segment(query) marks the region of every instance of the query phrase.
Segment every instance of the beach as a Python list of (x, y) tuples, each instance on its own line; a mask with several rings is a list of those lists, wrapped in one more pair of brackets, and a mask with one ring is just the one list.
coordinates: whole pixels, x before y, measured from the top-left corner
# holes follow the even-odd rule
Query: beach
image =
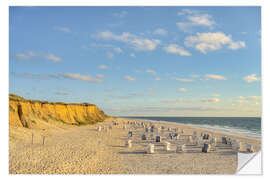
[[(221, 144), (221, 137), (225, 136), (252, 145), (255, 151), (259, 151), (261, 147), (261, 139), (250, 138), (203, 129), (181, 124), (117, 118), (111, 118), (93, 125), (75, 126), (63, 124), (63, 126), (52, 127), (47, 129), (30, 129), (10, 126), (9, 135), (9, 173), (12, 174), (235, 174), (237, 167), (237, 151), (233, 149), (230, 144)], [(202, 133), (208, 134), (218, 139), (217, 146), (209, 152), (203, 154), (202, 149), (203, 144), (196, 144), (189, 142), (189, 137), (196, 131), (199, 138)], [(178, 128), (180, 139), (168, 139), (168, 134), (174, 132), (173, 128)], [(142, 121), (145, 127), (155, 126), (158, 130), (154, 132), (151, 140), (151, 132), (145, 132)], [(150, 143), (155, 146), (153, 155), (146, 152)], [(185, 144), (186, 149), (182, 152), (176, 152), (176, 147)], [(165, 149), (165, 142), (170, 142), (170, 151)], [(129, 138), (132, 143), (131, 147), (126, 147), (126, 142)], [(161, 136), (161, 142), (154, 142), (157, 135)], [(146, 140), (141, 139), (142, 134), (146, 134)], [(132, 131), (132, 137), (128, 136), (128, 131)], [(159, 128), (164, 127), (162, 131)]]

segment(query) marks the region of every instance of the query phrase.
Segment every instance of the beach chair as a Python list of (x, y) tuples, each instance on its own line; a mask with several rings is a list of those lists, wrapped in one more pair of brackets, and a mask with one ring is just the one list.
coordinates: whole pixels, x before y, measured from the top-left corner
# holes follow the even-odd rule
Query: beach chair
[(182, 145), (178, 145), (176, 148), (176, 153), (178, 153), (187, 152), (186, 145), (184, 144)]
[(224, 135), (222, 138), (222, 144), (227, 144), (227, 139)]
[(171, 146), (170, 142), (165, 142), (165, 149), (166, 151), (170, 151), (171, 150)]
[(160, 136), (156, 136), (156, 142), (161, 142), (161, 137)]
[(204, 146), (202, 148), (202, 152), (207, 153), (208, 151), (209, 153), (211, 149), (211, 145), (207, 143), (204, 143)]
[(142, 140), (146, 140), (146, 135), (144, 133), (141, 138)]
[(133, 134), (132, 131), (129, 131), (128, 134), (129, 137), (132, 137)]
[(145, 128), (145, 132), (148, 132), (149, 131), (147, 127)]
[(168, 135), (168, 139), (172, 140), (173, 138), (172, 134), (170, 132)]
[(154, 144), (149, 144), (147, 148), (147, 153), (149, 154), (153, 154), (154, 152)]
[(176, 140), (178, 140), (180, 135), (178, 133), (174, 133), (173, 138)]
[(150, 139), (153, 139), (154, 138), (154, 134), (152, 133), (150, 133)]
[(132, 146), (132, 140), (127, 140), (125, 146), (129, 148), (133, 147)]
[(203, 136), (203, 140), (208, 140), (209, 138), (209, 134), (204, 134)]
[(246, 152), (247, 150), (247, 148), (246, 143), (240, 142), (239, 143), (239, 151), (242, 152)]
[(251, 152), (251, 153), (255, 152), (255, 150), (254, 146), (253, 146), (249, 144), (247, 144), (247, 152)]
[(192, 144), (194, 143), (193, 137), (191, 136), (189, 136), (188, 141), (191, 145)]
[(181, 129), (181, 134), (184, 134), (185, 133), (184, 129)]

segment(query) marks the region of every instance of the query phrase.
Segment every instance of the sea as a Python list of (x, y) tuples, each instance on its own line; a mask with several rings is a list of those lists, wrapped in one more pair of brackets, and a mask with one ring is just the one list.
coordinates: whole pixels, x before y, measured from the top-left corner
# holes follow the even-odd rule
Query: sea
[(176, 123), (193, 126), (204, 129), (211, 130), (215, 130), (215, 131), (228, 133), (245, 137), (249, 137), (261, 139), (261, 118), (259, 117), (143, 117), (133, 116), (135, 117), (128, 116), (130, 117), (124, 117), (122, 118), (127, 118), (139, 120), (145, 120), (154, 121), (165, 122)]

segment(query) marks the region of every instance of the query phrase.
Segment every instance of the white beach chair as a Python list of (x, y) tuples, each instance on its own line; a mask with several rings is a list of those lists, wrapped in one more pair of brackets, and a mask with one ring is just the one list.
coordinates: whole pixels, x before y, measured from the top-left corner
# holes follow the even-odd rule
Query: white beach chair
[(239, 142), (236, 140), (232, 140), (232, 150), (238, 151), (239, 149)]
[(145, 151), (149, 154), (153, 154), (154, 152), (154, 144), (149, 144), (147, 148), (147, 151)]
[(182, 145), (178, 145), (176, 149), (176, 153), (187, 152), (186, 145), (184, 144)]
[(218, 142), (218, 138), (216, 137), (214, 137), (214, 145), (217, 146)]
[(185, 133), (184, 129), (181, 129), (181, 134), (184, 134)]
[(129, 148), (133, 147), (132, 146), (132, 140), (127, 140), (125, 146)]
[(191, 136), (189, 136), (188, 141), (191, 145), (192, 144), (194, 143), (193, 137)]
[(165, 142), (165, 149), (166, 151), (170, 151), (171, 150), (171, 146), (170, 142)]
[(247, 151), (247, 147), (245, 143), (241, 142), (239, 144), (239, 151), (242, 152), (246, 152)]

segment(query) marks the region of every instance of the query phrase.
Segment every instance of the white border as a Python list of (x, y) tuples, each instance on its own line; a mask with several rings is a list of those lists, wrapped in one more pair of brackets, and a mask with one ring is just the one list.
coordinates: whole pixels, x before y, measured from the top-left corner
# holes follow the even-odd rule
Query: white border
[(0, 45), (1, 51), (0, 55), (1, 79), (1, 90), (0, 94), (1, 100), (0, 106), (1, 114), (1, 141), (2, 145), (1, 152), (1, 178), (25, 178), (29, 179), (33, 178), (47, 179), (48, 176), (8, 176), (8, 165), (7, 167), (8, 159), (8, 105), (8, 76), (9, 72), (8, 65), (8, 44), (9, 40), (8, 31), (8, 6), (64, 6), (262, 6), (262, 52), (263, 94), (262, 92), (263, 102), (262, 128), (263, 136), (263, 160), (263, 176), (216, 176), (218, 175), (210, 176), (191, 175), (178, 177), (176, 176), (147, 176), (125, 176), (121, 175), (107, 176), (76, 176), (72, 175), (66, 176), (50, 176), (48, 178), (54, 178), (63, 177), (68, 179), (81, 178), (87, 179), (100, 177), (101, 178), (123, 179), (152, 178), (161, 179), (168, 178), (179, 178), (194, 179), (194, 177), (210, 179), (215, 179), (219, 178), (223, 179), (232, 178), (243, 178), (248, 179), (266, 178), (270, 174), (269, 167), (270, 156), (269, 145), (269, 132), (268, 128), (270, 128), (269, 108), (270, 92), (269, 84), (270, 84), (269, 78), (270, 70), (270, 59), (269, 55), (270, 47), (269, 43), (270, 41), (269, 35), (270, 31), (269, 24), (270, 15), (269, 0), (180, 0), (176, 1), (170, 0), (137, 0), (133, 2), (126, 0), (91, 0), (93, 1), (85, 0), (81, 1), (71, 0), (5, 0), (0, 2), (0, 19), (1, 25), (0, 32)]

